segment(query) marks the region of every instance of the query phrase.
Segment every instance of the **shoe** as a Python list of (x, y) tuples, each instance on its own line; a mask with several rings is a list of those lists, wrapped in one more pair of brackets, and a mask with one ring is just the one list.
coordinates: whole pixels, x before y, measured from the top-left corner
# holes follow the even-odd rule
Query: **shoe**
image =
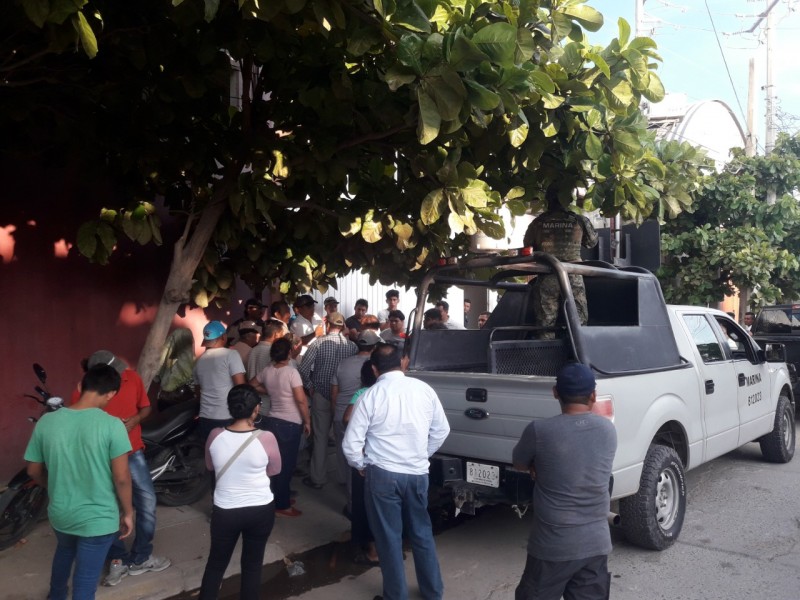
[(380, 564), (378, 560), (374, 560), (370, 559), (366, 553), (359, 553), (354, 557), (353, 561), (355, 564), (373, 567), (379, 566)]
[(313, 489), (318, 490), (322, 489), (324, 484), (320, 484), (313, 481), (309, 476), (302, 478), (302, 483), (307, 486)]
[(302, 515), (302, 512), (294, 507), (290, 507), (289, 509), (276, 509), (275, 512), (278, 515), (288, 517), (297, 517)]
[(171, 560), (165, 557), (158, 557), (151, 555), (148, 559), (138, 564), (133, 564), (128, 567), (128, 574), (133, 576), (142, 574), (148, 572), (159, 572), (164, 570), (171, 566)]
[(118, 559), (113, 559), (109, 565), (109, 572), (101, 584), (105, 586), (116, 586), (122, 579), (128, 575), (128, 567)]

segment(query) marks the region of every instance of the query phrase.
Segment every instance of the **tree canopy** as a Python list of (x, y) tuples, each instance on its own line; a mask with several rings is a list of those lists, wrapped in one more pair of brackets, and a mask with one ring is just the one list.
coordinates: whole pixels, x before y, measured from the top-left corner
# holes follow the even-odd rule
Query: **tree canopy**
[[(800, 139), (781, 134), (773, 152), (766, 156), (747, 157), (741, 149), (733, 149), (731, 160), (720, 173), (710, 173), (702, 178), (692, 208), (664, 225), (662, 239), (663, 265), (659, 275), (668, 301), (701, 305), (719, 302), (740, 290), (754, 290), (750, 300), (756, 307), (798, 298), (800, 288), (800, 209), (797, 202), (797, 194), (800, 189)], [(776, 193), (775, 204), (767, 203), (769, 189)]]
[[(146, 0), (130, 3), (102, 0), (19, 0), (0, 28), (4, 61), (0, 66), (0, 124), (14, 134), (0, 142), (1, 152), (45, 161), (77, 161), (89, 177), (101, 173), (114, 181), (118, 197), (86, 199), (99, 218), (84, 223), (77, 235), (78, 249), (93, 260), (107, 262), (121, 234), (143, 243), (162, 243), (157, 198), (183, 225), (161, 307), (166, 315), (190, 298), (200, 306), (224, 297), (237, 274), (258, 291), (278, 279), (284, 293), (329, 285), (336, 276), (357, 268), (384, 282), (412, 283), (438, 256), (465, 253), (471, 234), (504, 235), (498, 209), (506, 205), (515, 216), (541, 204), (545, 188), (557, 183), (564, 205), (571, 203), (574, 188), (586, 188), (584, 207), (639, 221), (651, 215), (676, 215), (691, 204), (691, 173), (697, 157), (686, 145), (657, 146), (639, 107), (643, 98), (657, 103), (665, 93), (655, 70), (660, 59), (652, 39), (632, 37), (629, 25), (620, 18), (617, 37), (605, 48), (591, 43), (586, 34), (603, 26), (602, 15), (582, 0), (313, 0)], [(166, 331), (162, 325), (153, 335), (156, 342)]]

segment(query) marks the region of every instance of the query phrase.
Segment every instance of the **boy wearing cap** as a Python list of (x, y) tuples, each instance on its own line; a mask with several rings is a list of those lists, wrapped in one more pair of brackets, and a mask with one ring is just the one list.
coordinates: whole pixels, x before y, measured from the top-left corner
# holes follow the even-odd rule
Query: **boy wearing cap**
[(513, 463), (516, 469), (530, 472), (535, 482), (533, 498), (534, 510), (533, 523), (527, 549), (527, 560), (524, 572), (515, 593), (515, 600), (557, 600), (563, 597), (578, 600), (595, 600), (610, 597), (610, 576), (607, 569), (607, 556), (612, 547), (607, 519), (610, 502), (610, 486), (612, 466), (617, 444), (616, 430), (610, 420), (591, 412), (596, 399), (595, 379), (591, 369), (580, 363), (569, 363), (559, 371), (553, 393), (559, 401), (562, 414), (548, 419), (533, 421), (527, 426), (513, 452)]
[(350, 470), (342, 450), (342, 443), (345, 431), (344, 414), (354, 394), (362, 387), (361, 374), (363, 363), (368, 360), (374, 348), (382, 342), (381, 337), (371, 330), (366, 330), (359, 333), (356, 343), (358, 350), (357, 354), (343, 359), (339, 364), (331, 382), (331, 409), (333, 416), (333, 426), (336, 445), (337, 467), (340, 481), (345, 482), (347, 489), (347, 512), (350, 512), (351, 485)]
[[(87, 359), (87, 368), (91, 369), (101, 365), (112, 366), (120, 376), (119, 390), (103, 408), (105, 412), (121, 420), (127, 431), (132, 450), (127, 454), (132, 486), (132, 500), (136, 515), (135, 524), (135, 536), (130, 552), (126, 551), (125, 542), (118, 537), (114, 540), (108, 553), (109, 571), (102, 584), (106, 586), (116, 586), (126, 575), (138, 575), (149, 571), (158, 572), (163, 571), (171, 565), (170, 559), (152, 555), (153, 544), (156, 528), (156, 495), (145, 456), (140, 424), (151, 412), (150, 402), (140, 376), (121, 359), (108, 350), (98, 350)], [(73, 392), (70, 406), (78, 402), (81, 392), (80, 388)]]
[(193, 372), (193, 378), (199, 388), (200, 406), (198, 432), (204, 442), (211, 430), (218, 427), (224, 427), (232, 422), (227, 403), (227, 394), (233, 386), (246, 383), (244, 364), (238, 352), (226, 347), (227, 338), (225, 325), (218, 321), (211, 321), (203, 329), (203, 345), (207, 350), (196, 360)]

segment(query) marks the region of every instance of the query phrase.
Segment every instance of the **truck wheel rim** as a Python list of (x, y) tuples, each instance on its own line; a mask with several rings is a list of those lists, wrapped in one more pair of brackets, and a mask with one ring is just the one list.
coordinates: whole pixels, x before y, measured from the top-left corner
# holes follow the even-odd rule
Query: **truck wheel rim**
[(783, 411), (782, 420), (783, 418), (783, 435), (784, 447), (787, 449), (791, 449), (791, 445), (793, 430), (794, 426), (792, 422), (792, 416), (791, 412), (788, 408)]
[(671, 528), (675, 522), (677, 516), (679, 504), (677, 481), (676, 475), (672, 469), (665, 469), (659, 474), (657, 485), (655, 502), (656, 506), (656, 517), (660, 527), (663, 531)]

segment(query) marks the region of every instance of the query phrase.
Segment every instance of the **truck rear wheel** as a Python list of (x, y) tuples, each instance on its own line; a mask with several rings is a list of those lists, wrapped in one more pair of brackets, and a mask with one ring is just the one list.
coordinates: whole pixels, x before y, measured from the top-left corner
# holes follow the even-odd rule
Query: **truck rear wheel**
[(794, 412), (789, 398), (781, 393), (777, 404), (773, 431), (758, 439), (764, 459), (770, 462), (779, 463), (786, 463), (792, 460), (795, 449), (795, 427)]
[(684, 520), (686, 505), (686, 489), (683, 465), (677, 454), (672, 448), (654, 444), (649, 447), (644, 463), (638, 493), (620, 500), (621, 526), (628, 540), (632, 543), (645, 548), (656, 550), (666, 549), (674, 543), (680, 532)]

